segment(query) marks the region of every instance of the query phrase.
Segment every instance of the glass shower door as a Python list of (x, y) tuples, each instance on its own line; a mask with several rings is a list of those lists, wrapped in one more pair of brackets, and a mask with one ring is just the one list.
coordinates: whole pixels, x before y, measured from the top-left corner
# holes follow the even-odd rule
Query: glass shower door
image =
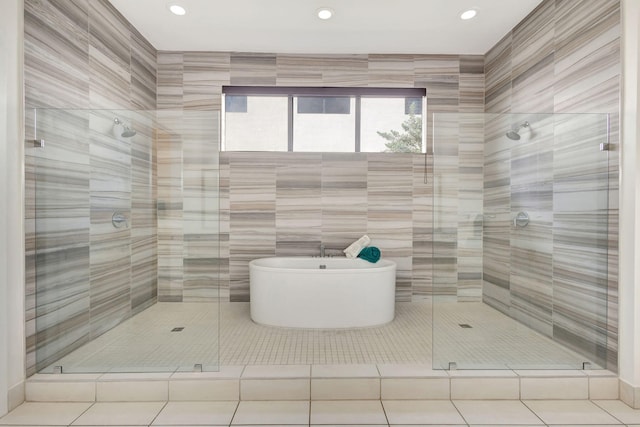
[(166, 112), (118, 110), (82, 110), (38, 109), (35, 113), (35, 146), (30, 152), (34, 166), (35, 256), (36, 289), (35, 340), (36, 369), (40, 372), (146, 372), (218, 370), (219, 291), (218, 162), (219, 133), (218, 116), (215, 112)]
[(577, 369), (606, 367), (607, 340), (608, 208), (608, 116), (594, 114), (434, 114), (434, 168), (433, 367), (439, 369)]

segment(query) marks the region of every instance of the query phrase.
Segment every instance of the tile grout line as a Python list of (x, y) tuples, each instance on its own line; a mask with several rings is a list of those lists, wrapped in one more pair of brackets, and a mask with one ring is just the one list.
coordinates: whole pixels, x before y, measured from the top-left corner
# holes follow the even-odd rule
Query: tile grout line
[(602, 410), (609, 415), (621, 423), (621, 424), (625, 425), (627, 424), (623, 422), (617, 417), (604, 408), (594, 401), (590, 399), (588, 399), (589, 401), (597, 407)]
[(453, 400), (450, 400), (450, 403), (453, 405), (457, 412), (461, 417), (467, 426), (471, 425), (470, 424), (466, 419)]
[(540, 415), (527, 405), (526, 402), (521, 399), (519, 401), (530, 411), (546, 426), (548, 426), (548, 424), (542, 419)]
[(153, 418), (149, 424), (151, 427), (160, 414), (167, 406), (169, 402), (170, 401), (166, 401), (160, 410)]
[(233, 421), (236, 415), (239, 408), (240, 402), (240, 400), (238, 400), (236, 406), (236, 407), (233, 413), (230, 421), (229, 422), (229, 427), (231, 427), (233, 423)]
[(70, 427), (83, 415), (90, 409), (95, 405), (96, 401), (94, 401), (91, 405), (75, 418), (73, 420), (70, 424), (69, 422), (69, 427)]

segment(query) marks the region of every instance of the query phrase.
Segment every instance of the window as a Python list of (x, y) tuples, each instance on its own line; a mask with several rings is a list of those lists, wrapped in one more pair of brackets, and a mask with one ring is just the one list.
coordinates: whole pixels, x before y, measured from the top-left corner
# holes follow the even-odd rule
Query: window
[(301, 96), (297, 98), (297, 110), (298, 114), (349, 114), (351, 109), (350, 101), (350, 97), (345, 97)]
[(405, 114), (408, 115), (412, 114), (415, 115), (422, 115), (422, 99), (414, 97), (405, 98)]
[[(424, 152), (423, 107), (426, 101), (425, 89), (404, 88), (400, 89), (386, 88), (240, 87), (223, 87), (224, 104), (223, 151), (285, 151), (308, 152)], [(247, 114), (234, 114), (240, 112)]]
[(232, 113), (247, 113), (247, 96), (239, 95), (230, 95), (225, 97), (225, 111)]

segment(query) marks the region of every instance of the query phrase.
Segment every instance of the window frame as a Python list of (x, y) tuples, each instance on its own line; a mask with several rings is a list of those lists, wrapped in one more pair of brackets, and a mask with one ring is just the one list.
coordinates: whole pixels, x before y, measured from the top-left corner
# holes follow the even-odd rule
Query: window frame
[(426, 88), (349, 87), (304, 87), (282, 86), (222, 86), (222, 142), (221, 147), (222, 151), (227, 151), (225, 147), (225, 124), (226, 120), (225, 99), (226, 95), (251, 97), (262, 96), (286, 96), (288, 100), (287, 127), (288, 131), (287, 152), (294, 152), (293, 139), (294, 127), (294, 97), (307, 97), (311, 96), (326, 97), (355, 97), (355, 131), (354, 152), (361, 152), (361, 97), (393, 98), (422, 98), (422, 152), (426, 153), (426, 132), (427, 122), (426, 117), (427, 105)]

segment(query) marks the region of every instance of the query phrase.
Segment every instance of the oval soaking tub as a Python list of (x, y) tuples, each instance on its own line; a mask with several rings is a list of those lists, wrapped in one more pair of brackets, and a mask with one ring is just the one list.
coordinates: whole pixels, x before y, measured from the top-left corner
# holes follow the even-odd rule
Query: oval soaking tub
[(361, 259), (296, 257), (276, 257), (257, 259), (250, 262), (250, 310), (252, 320), (257, 323), (271, 326), (305, 328), (346, 328), (376, 326), (390, 322), (394, 319), (396, 265), (393, 261), (382, 259), (375, 263), (370, 263)]

